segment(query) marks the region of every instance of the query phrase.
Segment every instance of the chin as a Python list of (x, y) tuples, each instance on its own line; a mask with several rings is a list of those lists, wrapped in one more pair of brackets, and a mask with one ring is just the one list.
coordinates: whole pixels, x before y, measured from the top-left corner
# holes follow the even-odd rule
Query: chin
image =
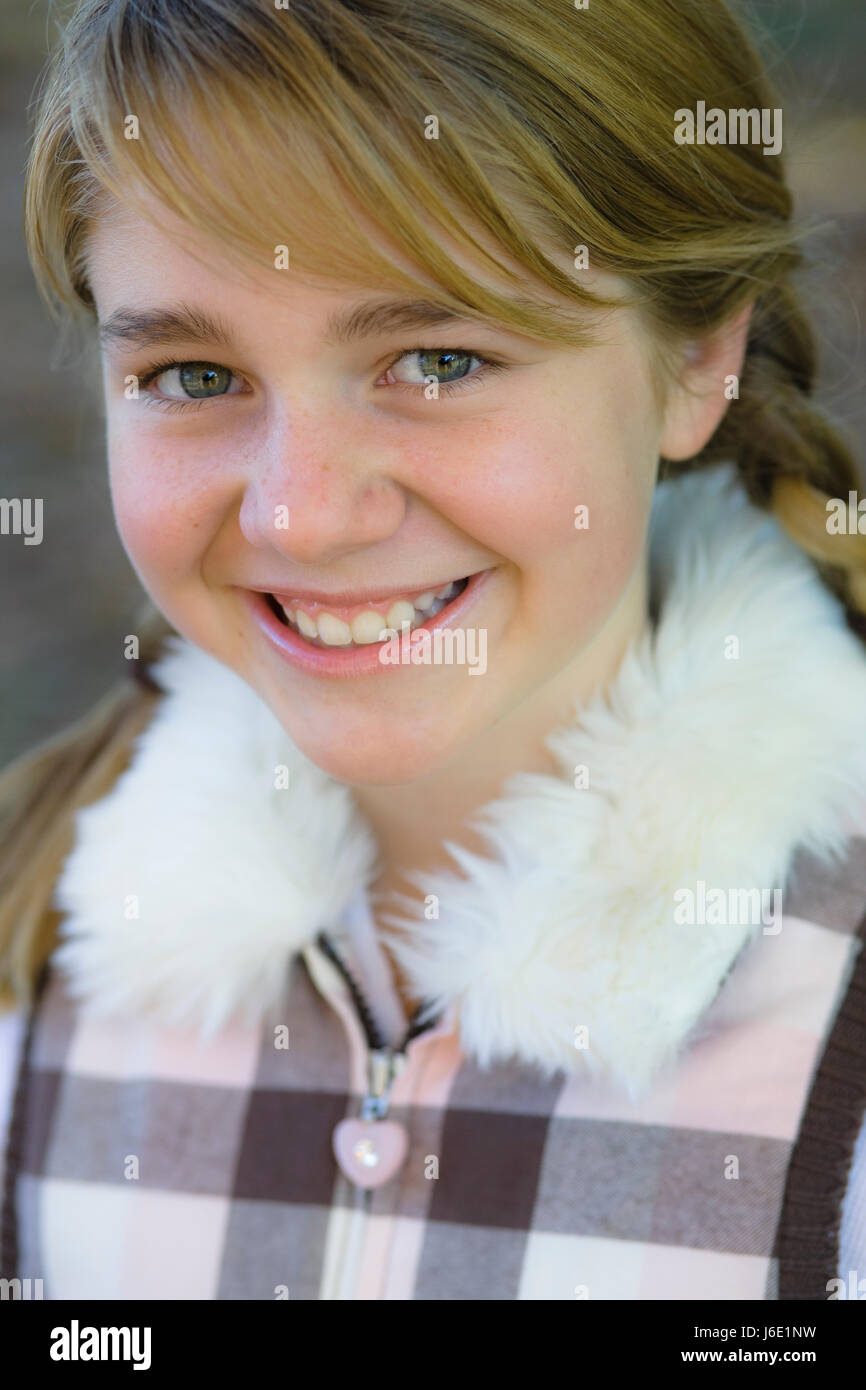
[(360, 786), (367, 785), (400, 785), (412, 783), (436, 771), (445, 761), (440, 747), (432, 748), (417, 738), (402, 748), (389, 743), (384, 732), (381, 738), (340, 742), (330, 739), (319, 741), (310, 738), (308, 730), (306, 735), (294, 740), (305, 756), (330, 776), (343, 783)]
[(278, 710), (274, 710), (284, 729), (303, 755), (328, 775), (343, 783), (355, 785), (401, 785), (413, 782), (435, 772), (454, 756), (460, 743), (453, 726), (439, 730), (429, 725), (422, 730), (416, 717), (407, 714), (404, 730), (398, 731), (393, 719), (384, 718), (365, 723), (309, 718), (299, 722), (296, 709), (288, 719)]

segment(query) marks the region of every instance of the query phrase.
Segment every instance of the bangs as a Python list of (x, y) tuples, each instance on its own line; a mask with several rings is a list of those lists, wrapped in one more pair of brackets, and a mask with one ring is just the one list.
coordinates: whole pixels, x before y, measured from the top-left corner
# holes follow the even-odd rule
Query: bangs
[[(142, 6), (115, 8), (115, 22), (103, 36), (100, 83), (91, 81), (97, 63), (79, 64), (80, 80), (70, 88), (70, 124), (91, 184), (90, 211), (95, 216), (100, 191), (158, 221), (153, 202), (222, 244), (228, 256), (273, 269), (280, 248), (287, 248), (290, 271), (332, 283), (424, 297), (463, 317), (478, 318), (535, 338), (588, 345), (587, 309), (617, 304), (593, 294), (545, 255), (538, 244), (542, 236), (569, 249), (574, 235), (536, 226), (530, 235), (531, 210), (520, 221), (511, 208), (528, 203), (528, 190), (504, 161), (506, 109), (480, 113), (474, 95), (473, 149), (478, 151), (477, 127), (501, 131), (501, 140), (485, 149), (497, 186), (496, 190), (460, 135), (468, 119), (459, 91), (445, 91), (439, 78), (391, 37), (386, 45), (343, 8), (340, 29), (327, 46), (311, 29), (311, 16), (244, 6), (244, 28), (233, 27), (229, 9), (222, 6), (218, 31), (181, 4), (155, 5), (166, 25), (142, 25)], [(442, 248), (447, 237), (478, 270), (473, 275)]]

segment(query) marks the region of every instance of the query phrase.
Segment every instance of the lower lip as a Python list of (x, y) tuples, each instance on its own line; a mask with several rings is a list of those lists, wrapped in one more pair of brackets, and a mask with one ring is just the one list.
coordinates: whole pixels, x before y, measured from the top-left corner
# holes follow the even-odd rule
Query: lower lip
[[(319, 647), (306, 642), (293, 628), (283, 625), (272, 610), (265, 595), (258, 591), (240, 589), (240, 593), (254, 620), (271, 645), (285, 660), (298, 669), (320, 677), (348, 678), (413, 668), (397, 663), (382, 663), (380, 655), (384, 642), (357, 647)], [(411, 632), (433, 631), (437, 629), (458, 626), (478, 596), (482, 593), (494, 571), (489, 569), (471, 576), (463, 592), (448, 605)]]

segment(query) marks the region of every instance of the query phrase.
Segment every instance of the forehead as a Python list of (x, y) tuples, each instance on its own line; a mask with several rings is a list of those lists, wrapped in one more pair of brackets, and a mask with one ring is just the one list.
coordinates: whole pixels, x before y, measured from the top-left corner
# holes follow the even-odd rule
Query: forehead
[(316, 317), (316, 337), (327, 347), (335, 347), (394, 331), (425, 328), (454, 322), (458, 315), (432, 298), (372, 292), (370, 286), (314, 284), (281, 275), (272, 267), (239, 266), (224, 256), (219, 245), (201, 241), (186, 227), (167, 229), (126, 213), (101, 223), (94, 233), (90, 261), (99, 321), (99, 341), (104, 348), (135, 350), (181, 342), (206, 341), (234, 349), (242, 344), (245, 324), (254, 323), (259, 337), (268, 323), (277, 332), (296, 327), (300, 315), (309, 326)]
[(212, 292), (216, 286), (245, 288), (254, 293), (274, 290), (274, 271), (249, 259), (244, 264), (232, 257), (222, 243), (204, 231), (184, 222), (171, 210), (113, 204), (91, 222), (87, 232), (85, 256), (92, 289), (103, 317), (103, 303), (110, 308), (119, 295), (151, 298), (154, 292), (183, 287), (186, 292)]
[[(85, 248), (87, 268), (101, 323), (122, 305), (143, 309), (178, 300), (220, 306), (224, 316), (254, 312), (270, 319), (284, 311), (324, 317), (339, 339), (341, 325), (333, 322), (339, 308), (358, 301), (390, 299), (415, 305), (427, 298), (429, 312), (413, 315), (412, 324), (441, 322), (456, 315), (452, 296), (444, 296), (433, 277), (412, 261), (377, 228), (365, 227), (366, 234), (381, 247), (395, 272), (389, 284), (387, 276), (347, 281), (285, 267), (285, 259), (241, 254), (216, 237), (179, 217), (175, 211), (145, 196), (132, 204), (106, 199), (99, 215), (89, 225)], [(494, 262), (469, 262), (462, 248), (440, 236), (444, 248), (465, 275), (499, 293), (515, 295), (514, 274), (529, 289), (528, 271), (509, 262), (487, 237), (482, 239)], [(625, 290), (624, 282), (609, 274), (585, 268), (580, 273), (583, 287), (609, 296)], [(544, 250), (565, 273), (574, 273), (570, 253), (545, 245)], [(556, 301), (555, 293), (545, 286), (544, 296)], [(465, 309), (458, 316), (478, 318)]]

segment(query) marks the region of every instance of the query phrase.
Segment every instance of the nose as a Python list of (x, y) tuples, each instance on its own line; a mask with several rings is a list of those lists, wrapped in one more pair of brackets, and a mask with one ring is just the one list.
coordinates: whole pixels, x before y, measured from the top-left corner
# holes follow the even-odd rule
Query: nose
[(357, 423), (332, 410), (327, 422), (298, 416), (272, 433), (263, 450), (257, 450), (256, 464), (249, 472), (240, 508), (239, 525), (244, 538), (257, 549), (275, 551), (300, 565), (325, 566), (354, 551), (368, 548), (392, 536), (401, 526), (407, 507), (405, 490), (391, 474), (386, 455), (373, 439), (360, 436)]

